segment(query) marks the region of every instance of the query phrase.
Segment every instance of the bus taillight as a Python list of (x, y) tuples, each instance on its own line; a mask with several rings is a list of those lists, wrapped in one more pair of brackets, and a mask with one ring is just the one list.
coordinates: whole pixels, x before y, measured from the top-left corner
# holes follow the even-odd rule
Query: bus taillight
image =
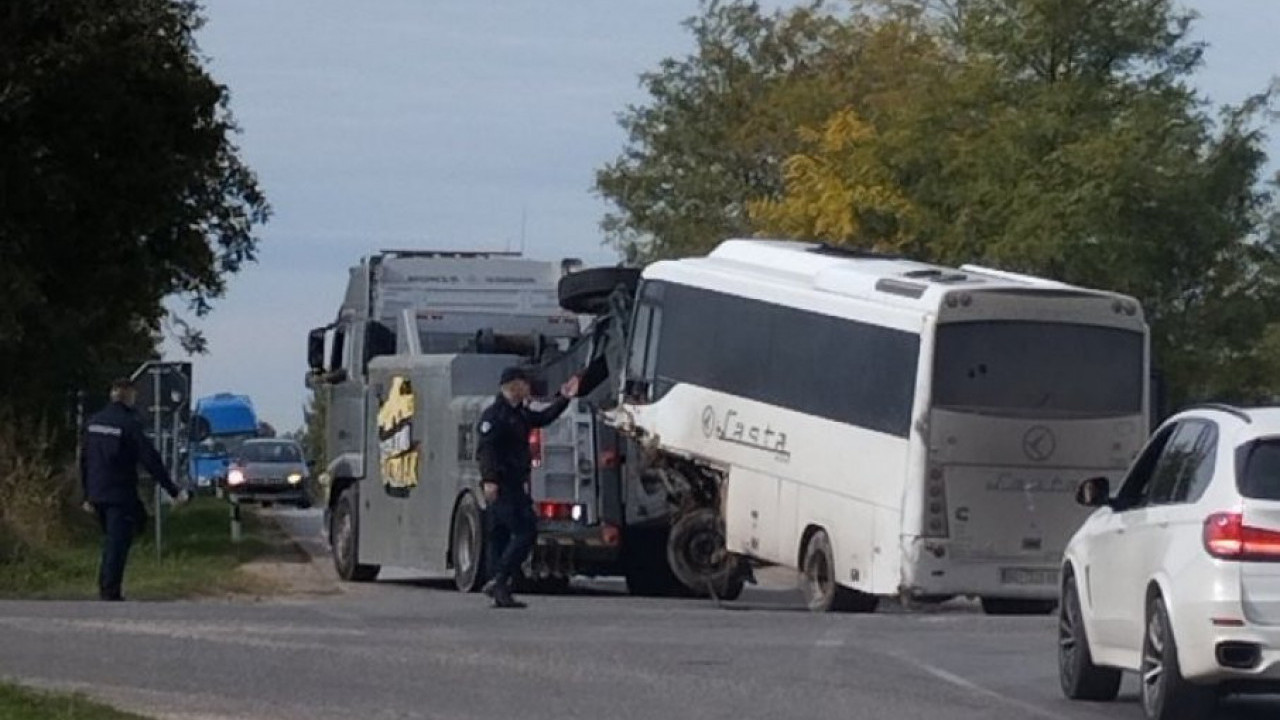
[(944, 538), (949, 536), (949, 528), (946, 497), (945, 474), (941, 468), (934, 467), (929, 470), (926, 478), (924, 504), (924, 526), (922, 536), (930, 538)]

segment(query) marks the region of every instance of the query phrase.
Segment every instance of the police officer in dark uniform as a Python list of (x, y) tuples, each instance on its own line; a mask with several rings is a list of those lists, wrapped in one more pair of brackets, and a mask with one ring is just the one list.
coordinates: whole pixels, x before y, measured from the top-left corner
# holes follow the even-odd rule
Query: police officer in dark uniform
[(551, 424), (565, 411), (578, 389), (578, 378), (572, 378), (561, 388), (558, 396), (550, 406), (538, 412), (526, 406), (531, 393), (530, 379), (524, 369), (513, 367), (503, 371), (500, 382), (501, 390), (493, 404), (484, 411), (479, 422), (478, 453), (483, 490), (487, 503), (488, 535), (487, 539), (489, 566), (494, 575), (483, 589), (500, 609), (525, 607), (511, 596), (511, 582), (536, 542), (536, 517), (529, 487), (532, 458), (529, 443), (530, 431)]
[(109, 405), (90, 418), (84, 431), (80, 464), (81, 479), (86, 507), (96, 514), (104, 534), (104, 538), (99, 577), (99, 598), (106, 601), (123, 601), (122, 584), (127, 558), (134, 536), (145, 520), (145, 511), (137, 491), (139, 463), (180, 504), (189, 500), (189, 494), (173, 482), (157, 450), (144, 434), (141, 422), (133, 410), (136, 399), (136, 391), (130, 379), (120, 379), (112, 383)]

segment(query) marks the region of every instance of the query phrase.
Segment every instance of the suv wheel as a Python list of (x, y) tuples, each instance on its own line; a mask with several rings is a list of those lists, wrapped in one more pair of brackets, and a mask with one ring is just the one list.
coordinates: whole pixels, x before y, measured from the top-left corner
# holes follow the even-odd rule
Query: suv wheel
[(1083, 622), (1078, 593), (1074, 577), (1067, 576), (1059, 616), (1059, 640), (1058, 661), (1060, 684), (1065, 697), (1074, 700), (1101, 701), (1113, 701), (1118, 696), (1123, 674), (1117, 669), (1100, 667), (1094, 664)]
[(1200, 720), (1211, 717), (1216, 705), (1216, 688), (1192, 684), (1182, 677), (1177, 656), (1177, 648), (1163, 598), (1155, 597), (1148, 602), (1140, 675), (1141, 704), (1147, 720)]

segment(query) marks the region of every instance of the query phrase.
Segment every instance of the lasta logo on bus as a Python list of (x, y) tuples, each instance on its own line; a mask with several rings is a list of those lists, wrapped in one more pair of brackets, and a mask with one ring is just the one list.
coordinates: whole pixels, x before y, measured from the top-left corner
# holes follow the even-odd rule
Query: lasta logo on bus
[(781, 460), (789, 460), (791, 454), (787, 448), (787, 434), (776, 430), (767, 424), (763, 426), (745, 421), (737, 410), (726, 409), (722, 417), (713, 406), (709, 405), (703, 409), (701, 420), (702, 429), (706, 437), (770, 453)]

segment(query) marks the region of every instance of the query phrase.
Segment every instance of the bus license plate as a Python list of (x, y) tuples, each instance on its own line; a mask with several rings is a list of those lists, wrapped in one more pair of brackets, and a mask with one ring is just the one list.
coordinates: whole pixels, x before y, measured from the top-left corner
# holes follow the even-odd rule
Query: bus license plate
[(1054, 569), (1020, 568), (1001, 568), (1001, 583), (1007, 585), (1042, 586), (1056, 585), (1058, 581), (1058, 571)]

